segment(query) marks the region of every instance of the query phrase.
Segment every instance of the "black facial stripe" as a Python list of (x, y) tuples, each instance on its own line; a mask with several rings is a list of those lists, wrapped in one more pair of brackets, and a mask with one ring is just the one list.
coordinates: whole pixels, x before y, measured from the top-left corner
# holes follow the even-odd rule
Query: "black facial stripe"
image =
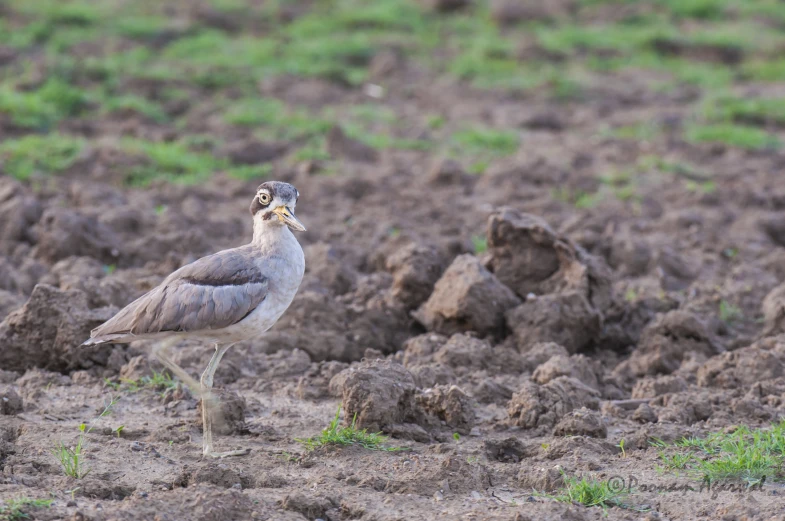
[(258, 212), (263, 209), (268, 207), (270, 205), (264, 205), (260, 202), (258, 197), (254, 197), (254, 198), (250, 206), (250, 211), (253, 217), (254, 216), (255, 216), (257, 212)]

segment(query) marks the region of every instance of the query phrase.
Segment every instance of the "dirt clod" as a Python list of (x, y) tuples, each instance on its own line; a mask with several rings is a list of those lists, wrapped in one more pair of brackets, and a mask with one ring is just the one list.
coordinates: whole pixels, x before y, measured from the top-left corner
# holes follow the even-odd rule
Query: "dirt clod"
[(428, 414), (432, 415), (442, 421), (450, 428), (461, 434), (468, 434), (471, 430), (475, 423), (475, 414), (471, 401), (464, 391), (455, 385), (447, 386), (437, 385), (418, 394), (416, 398), (417, 405)]
[(82, 342), (88, 338), (91, 330), (110, 318), (116, 312), (116, 308), (89, 309), (86, 293), (76, 290), (63, 291), (51, 286), (42, 284), (36, 286), (28, 301), (23, 307), (7, 316), (0, 325), (0, 366), (8, 370), (22, 371), (35, 367), (64, 372), (76, 368), (89, 368), (95, 365), (105, 365), (112, 350), (111, 345), (79, 347)]
[(23, 403), (22, 399), (12, 387), (7, 385), (0, 385), (0, 415), (14, 415), (23, 411)]
[(686, 311), (676, 310), (661, 315), (643, 330), (639, 345), (628, 360), (618, 366), (616, 372), (621, 374), (628, 370), (635, 376), (669, 374), (677, 370), (688, 355), (692, 354), (704, 357), (708, 357), (718, 353), (720, 348), (704, 322), (694, 314)]
[(542, 342), (554, 342), (566, 348), (568, 352), (575, 353), (587, 348), (600, 334), (602, 321), (601, 316), (583, 295), (575, 291), (565, 293), (551, 294), (530, 299), (506, 313), (506, 321), (509, 328), (514, 332), (520, 351), (528, 351), (530, 346)]
[(746, 388), (756, 383), (785, 376), (785, 342), (781, 342), (774, 339), (767, 339), (754, 345), (734, 351), (724, 353), (708, 360), (697, 370), (697, 383), (704, 387), (717, 387), (731, 389), (737, 389)]
[(578, 380), (568, 377), (560, 377), (544, 385), (540, 385), (533, 382), (527, 382), (519, 391), (514, 394), (507, 407), (511, 422), (515, 425), (528, 429), (543, 427), (550, 428), (572, 410), (585, 407), (595, 410), (599, 408), (599, 393)]
[(119, 239), (109, 228), (99, 223), (96, 219), (68, 209), (54, 207), (46, 210), (40, 220), (38, 227), (38, 257), (46, 262), (53, 263), (71, 256), (82, 256), (93, 257), (107, 264), (116, 263), (120, 255), (121, 247)]
[(658, 421), (658, 417), (655, 411), (646, 403), (641, 403), (638, 407), (634, 412), (632, 418), (634, 420), (641, 423), (655, 423)]
[(423, 246), (413, 243), (396, 251), (386, 259), (386, 267), (393, 275), (392, 295), (409, 309), (416, 308), (426, 301), (433, 290), (434, 286), (444, 270), (446, 264), (444, 258), (434, 246)]
[(502, 283), (513, 289), (519, 297), (526, 298), (529, 294), (542, 295), (558, 292), (576, 291), (584, 296), (594, 308), (602, 311), (610, 305), (610, 272), (603, 260), (590, 255), (567, 239), (556, 234), (544, 219), (530, 214), (523, 214), (511, 209), (506, 209), (492, 215), (489, 219), (487, 228), (488, 250), (491, 255), (489, 267)]
[(371, 432), (383, 431), (387, 426), (405, 422), (413, 415), (415, 390), (414, 377), (400, 364), (384, 360), (373, 360), (354, 365), (337, 376), (345, 375), (342, 392), (342, 399), (345, 422), (350, 423), (356, 416), (357, 428), (366, 428)]
[(556, 436), (587, 436), (595, 438), (607, 438), (607, 428), (601, 416), (597, 411), (582, 408), (580, 409), (571, 411), (560, 420), (555, 427), (553, 433)]
[(415, 314), (416, 318), (430, 330), (449, 335), (458, 332), (473, 331), (480, 335), (501, 335), (504, 327), (504, 312), (519, 304), (520, 300), (490, 272), (486, 269), (476, 257), (466, 254), (456, 258), (438, 281), (431, 296)]
[(687, 382), (682, 378), (678, 376), (668, 375), (664, 375), (656, 377), (648, 377), (638, 380), (632, 391), (632, 399), (647, 398), (651, 398), (665, 394), (686, 391), (688, 386)]

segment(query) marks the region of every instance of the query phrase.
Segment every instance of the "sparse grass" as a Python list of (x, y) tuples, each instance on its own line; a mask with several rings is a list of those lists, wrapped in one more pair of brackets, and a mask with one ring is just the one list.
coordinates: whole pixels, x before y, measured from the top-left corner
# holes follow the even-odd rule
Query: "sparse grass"
[(547, 496), (557, 501), (571, 504), (578, 503), (588, 507), (600, 507), (604, 509), (612, 507), (625, 507), (622, 500), (628, 494), (624, 491), (615, 491), (610, 489), (607, 481), (600, 481), (592, 478), (568, 476), (564, 475), (565, 486), (559, 493)]
[(753, 429), (743, 426), (730, 433), (712, 433), (702, 438), (694, 437), (682, 439), (672, 444), (661, 442), (653, 443), (660, 448), (659, 455), (665, 469), (685, 471), (694, 477), (708, 483), (729, 482), (742, 482), (750, 486), (761, 484), (765, 481), (781, 481), (785, 476), (783, 465), (785, 461), (785, 420), (764, 429)]
[(741, 319), (743, 319), (743, 313), (741, 309), (737, 306), (725, 300), (722, 300), (719, 305), (719, 316), (720, 320), (728, 324), (732, 323)]
[(128, 139), (121, 143), (122, 148), (127, 152), (138, 155), (146, 159), (145, 164), (136, 166), (127, 174), (126, 182), (133, 186), (144, 186), (155, 180), (162, 180), (187, 184), (192, 184), (203, 181), (227, 164), (211, 154), (193, 151), (183, 143), (173, 142), (154, 142), (132, 139)]
[(107, 99), (103, 105), (106, 111), (113, 113), (132, 112), (146, 117), (156, 122), (163, 122), (169, 120), (168, 116), (164, 110), (159, 104), (140, 96), (132, 95), (107, 96)]
[(514, 153), (518, 148), (521, 141), (517, 132), (506, 130), (499, 130), (483, 128), (475, 128), (456, 132), (452, 137), (453, 142), (460, 147), (464, 147), (468, 153), (483, 153), (497, 155), (508, 155)]
[(719, 124), (697, 125), (693, 124), (687, 127), (685, 134), (686, 141), (696, 143), (720, 143), (741, 148), (757, 150), (777, 148), (781, 145), (779, 139), (775, 136), (757, 128), (733, 124)]
[(131, 393), (137, 393), (144, 389), (151, 390), (164, 394), (168, 391), (177, 389), (180, 384), (167, 372), (161, 372), (153, 371), (152, 376), (144, 376), (135, 380), (122, 378), (119, 382), (115, 382), (108, 379), (104, 379), (105, 384), (116, 391), (123, 391)]
[(16, 139), (10, 139), (0, 143), (0, 159), (3, 164), (3, 168), (6, 173), (20, 180), (25, 180), (37, 173), (47, 174), (60, 172), (72, 166), (80, 156), (85, 144), (83, 139), (62, 134), (52, 133), (45, 135), (29, 135)]
[(49, 499), (34, 499), (26, 497), (17, 498), (4, 500), (0, 507), (0, 521), (17, 521), (33, 518), (26, 512), (31, 509), (49, 508), (53, 500)]
[(643, 122), (643, 123), (621, 126), (605, 130), (602, 134), (612, 137), (625, 140), (644, 141), (648, 141), (656, 138), (662, 134), (660, 126), (652, 122)]
[(83, 423), (79, 425), (79, 433), (76, 443), (72, 446), (68, 446), (60, 440), (53, 450), (52, 453), (60, 463), (61, 467), (66, 475), (77, 479), (81, 479), (88, 475), (91, 470), (84, 464), (84, 453), (86, 441), (86, 435), (91, 432), (98, 420), (110, 413), (112, 408), (117, 402), (118, 398), (110, 398), (109, 402), (105, 404), (103, 411), (88, 424)]
[(750, 60), (744, 63), (741, 68), (742, 73), (747, 79), (772, 82), (785, 80), (785, 59), (779, 58), (775, 59), (758, 59)]
[(785, 98), (742, 98), (730, 96), (724, 96), (712, 100), (705, 105), (703, 111), (704, 117), (711, 121), (742, 124), (754, 126), (772, 124), (785, 125)]
[(475, 254), (481, 254), (486, 252), (488, 248), (487, 239), (484, 235), (473, 235), (471, 239), (473, 247)]
[(665, 451), (659, 451), (658, 454), (659, 459), (663, 462), (663, 470), (682, 470), (686, 468), (688, 464), (692, 463), (695, 458), (694, 454), (677, 452), (678, 453), (669, 454)]
[(385, 445), (388, 440), (388, 438), (380, 433), (368, 433), (366, 429), (359, 430), (356, 426), (356, 414), (349, 426), (345, 427), (340, 427), (340, 414), (341, 408), (339, 407), (334, 418), (330, 423), (328, 427), (323, 430), (320, 435), (304, 439), (296, 439), (295, 441), (303, 444), (307, 450), (314, 450), (320, 447), (334, 445), (344, 446), (355, 445), (359, 445), (369, 450), (386, 451), (396, 451), (409, 450), (404, 447), (393, 447)]
[(71, 86), (56, 78), (48, 79), (39, 89), (28, 91), (20, 91), (7, 84), (0, 86), (0, 112), (10, 115), (12, 122), (21, 127), (38, 130), (48, 130), (55, 124), (63, 118), (76, 115), (87, 106), (88, 98), (86, 93), (79, 89)]
[(675, 36), (675, 30), (673, 26), (661, 23), (640, 25), (608, 24), (584, 25), (564, 25), (557, 27), (542, 27), (537, 32), (537, 38), (540, 45), (545, 49), (552, 52), (568, 54), (580, 51), (608, 51), (631, 52), (645, 50), (655, 38), (662, 38)]

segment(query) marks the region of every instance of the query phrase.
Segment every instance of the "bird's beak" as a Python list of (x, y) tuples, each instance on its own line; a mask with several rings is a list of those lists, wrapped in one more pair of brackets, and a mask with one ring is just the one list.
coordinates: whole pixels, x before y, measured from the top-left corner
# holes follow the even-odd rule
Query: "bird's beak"
[(287, 225), (291, 230), (296, 231), (306, 231), (305, 227), (296, 217), (293, 211), (289, 208), (285, 206), (280, 206), (273, 211), (278, 215), (280, 221)]

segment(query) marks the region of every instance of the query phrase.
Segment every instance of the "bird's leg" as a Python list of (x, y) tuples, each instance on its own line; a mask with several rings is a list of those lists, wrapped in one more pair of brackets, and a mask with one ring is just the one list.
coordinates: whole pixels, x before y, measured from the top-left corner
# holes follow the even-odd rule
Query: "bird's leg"
[(156, 344), (153, 348), (153, 354), (172, 374), (180, 379), (191, 391), (195, 395), (200, 394), (200, 384), (183, 369), (171, 360), (168, 352), (169, 348), (176, 344), (181, 339), (177, 337), (173, 337)]
[(208, 456), (220, 458), (230, 456), (247, 455), (251, 451), (247, 449), (218, 453), (213, 451), (212, 432), (212, 425), (213, 411), (216, 405), (216, 401), (212, 394), (213, 378), (222, 357), (232, 344), (228, 344), (222, 345), (216, 344), (214, 353), (207, 367), (201, 377), (201, 386), (203, 429), (203, 454)]

